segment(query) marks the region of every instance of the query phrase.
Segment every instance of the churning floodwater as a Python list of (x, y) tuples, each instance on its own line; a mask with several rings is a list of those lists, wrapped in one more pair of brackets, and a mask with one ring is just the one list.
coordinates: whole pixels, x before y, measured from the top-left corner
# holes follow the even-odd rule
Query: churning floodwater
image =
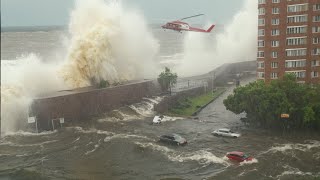
[[(93, 123), (60, 129), (52, 132), (44, 132), (37, 134), (20, 131), (3, 137), (0, 142), (0, 178), (15, 179), (26, 177), (49, 179), (168, 179), (172, 178), (181, 179), (313, 179), (320, 176), (319, 172), (320, 166), (320, 138), (316, 135), (301, 133), (274, 133), (267, 131), (247, 128), (240, 122), (240, 117), (226, 110), (222, 102), (231, 91), (231, 87), (228, 91), (207, 107), (195, 118), (164, 117), (165, 121), (159, 125), (152, 125), (153, 112), (151, 106), (161, 101), (161, 97), (147, 98), (138, 103), (115, 110), (123, 116), (114, 117), (104, 116), (94, 119)], [(159, 136), (168, 133), (178, 133), (188, 140), (188, 144), (184, 146), (176, 146), (159, 143)], [(225, 156), (226, 152), (238, 150), (254, 156), (254, 161), (247, 163), (239, 163), (230, 162)], [(233, 139), (213, 136), (211, 132), (218, 128), (230, 128), (242, 134), (241, 138)]]
[[(1, 32), (1, 131), (5, 133), (0, 140), (0, 179), (224, 179), (317, 179), (320, 175), (320, 138), (318, 134), (308, 133), (274, 132), (244, 127), (238, 116), (226, 110), (222, 102), (232, 91), (232, 86), (224, 94), (208, 106), (195, 118), (186, 118), (165, 116), (162, 124), (156, 125), (151, 124), (154, 114), (153, 105), (159, 102), (163, 97), (144, 98), (141, 102), (120, 108), (107, 115), (92, 119), (89, 123), (71, 127), (67, 127), (51, 132), (31, 133), (17, 127), (21, 121), (26, 121), (28, 105), (32, 102), (32, 98), (58, 90), (87, 85), (90, 77), (114, 80), (120, 80), (130, 77), (140, 77), (144, 69), (156, 72), (153, 68), (144, 68), (152, 65), (160, 70), (167, 65), (177, 71), (179, 75), (188, 75), (203, 74), (223, 63), (250, 60), (256, 56), (257, 5), (250, 0), (246, 1), (246, 5), (235, 16), (231, 22), (222, 26), (217, 25), (212, 34), (179, 33), (161, 30), (158, 25), (148, 26), (141, 16), (117, 7), (109, 8), (97, 1), (86, 1), (72, 13), (69, 28), (64, 29), (25, 30)], [(188, 144), (182, 147), (159, 143), (159, 136), (168, 133), (178, 133), (187, 139)], [(256, 158), (251, 163), (232, 163), (225, 157), (226, 153), (234, 150), (246, 152)], [(233, 139), (213, 136), (210, 132), (219, 128), (230, 128), (242, 134), (241, 138)], [(86, 16), (86, 10), (90, 11), (90, 17)], [(126, 23), (117, 23), (119, 19)], [(92, 59), (96, 61), (90, 65)]]

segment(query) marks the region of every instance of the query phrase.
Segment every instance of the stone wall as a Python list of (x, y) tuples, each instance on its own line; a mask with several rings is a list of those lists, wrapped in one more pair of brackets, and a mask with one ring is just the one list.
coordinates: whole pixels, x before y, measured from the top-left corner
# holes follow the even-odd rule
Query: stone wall
[[(38, 123), (38, 127), (39, 131), (48, 130), (52, 130), (53, 126), (52, 119), (61, 118), (63, 117), (65, 125), (71, 125), (76, 124), (84, 120), (88, 121), (92, 117), (118, 108), (122, 106), (132, 104), (141, 101), (143, 97), (155, 95), (161, 92), (155, 83), (151, 81), (145, 81), (141, 82), (138, 82), (131, 84), (124, 85), (108, 88), (90, 90), (83, 92), (77, 92), (66, 95), (61, 95), (50, 97), (35, 99), (31, 107), (31, 110), (29, 116), (36, 116)], [(58, 122), (54, 121), (54, 124)]]

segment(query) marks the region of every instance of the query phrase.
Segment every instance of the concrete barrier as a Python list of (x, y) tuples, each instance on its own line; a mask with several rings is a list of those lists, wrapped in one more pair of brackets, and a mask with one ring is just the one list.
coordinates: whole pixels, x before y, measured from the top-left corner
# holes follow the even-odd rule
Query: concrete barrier
[(125, 105), (128, 105), (139, 102), (145, 97), (156, 95), (162, 91), (160, 89), (154, 81), (143, 81), (141, 82), (137, 82), (130, 84), (107, 88), (90, 90), (78, 92), (70, 92), (66, 95), (63, 93), (51, 96), (35, 99), (34, 100), (29, 113), (29, 116), (36, 116), (39, 131), (48, 130), (53, 130), (55, 125), (52, 120), (60, 118), (64, 118), (64, 124), (67, 126), (74, 125), (85, 120), (87, 122), (94, 116), (102, 114)]

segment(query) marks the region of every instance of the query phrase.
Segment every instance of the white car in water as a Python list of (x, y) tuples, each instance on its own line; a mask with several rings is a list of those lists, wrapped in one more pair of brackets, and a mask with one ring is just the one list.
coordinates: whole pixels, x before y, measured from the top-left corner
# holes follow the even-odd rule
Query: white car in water
[(163, 116), (155, 116), (153, 120), (153, 124), (160, 124), (163, 118)]
[(240, 137), (240, 134), (234, 132), (229, 129), (223, 128), (224, 129), (219, 129), (212, 132), (213, 135), (218, 136), (223, 136), (236, 138)]

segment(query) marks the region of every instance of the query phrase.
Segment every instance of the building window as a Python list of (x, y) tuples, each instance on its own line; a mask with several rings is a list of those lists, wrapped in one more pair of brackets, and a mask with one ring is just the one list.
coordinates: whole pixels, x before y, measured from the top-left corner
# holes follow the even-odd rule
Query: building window
[(264, 51), (258, 51), (257, 56), (259, 58), (264, 58)]
[(287, 23), (294, 23), (303, 22), (307, 22), (308, 20), (308, 15), (296, 15), (294, 16), (288, 16), (287, 19)]
[(304, 59), (300, 60), (286, 60), (285, 62), (285, 66), (286, 68), (290, 68), (305, 67), (306, 65), (306, 60)]
[(271, 64), (271, 68), (278, 68), (278, 62), (272, 62)]
[(320, 44), (320, 37), (314, 37), (313, 40), (313, 44)]
[(302, 4), (288, 5), (287, 8), (287, 12), (298, 12), (307, 11), (308, 9), (308, 4), (306, 3), (307, 4)]
[(259, 15), (265, 15), (265, 8), (259, 8)]
[(265, 4), (265, 0), (258, 0), (258, 4)]
[(265, 41), (263, 40), (258, 40), (258, 47), (264, 47), (265, 45)]
[(301, 71), (286, 71), (286, 73), (291, 73), (296, 74), (294, 75), (298, 78), (305, 78), (306, 74), (305, 70)]
[(311, 74), (311, 78), (314, 78), (319, 77), (318, 74), (318, 72), (316, 71), (312, 71)]
[(286, 56), (304, 56), (308, 53), (307, 52), (306, 48), (299, 48), (297, 49), (286, 49)]
[(320, 66), (320, 60), (312, 60), (311, 63), (312, 68), (313, 67)]
[(271, 41), (271, 46), (274, 47), (279, 47), (279, 41), (277, 40), (275, 41)]
[(288, 27), (287, 28), (287, 34), (293, 34), (306, 33), (307, 31), (307, 26), (290, 26)]
[(271, 22), (272, 25), (279, 25), (280, 21), (277, 17), (276, 19), (272, 19)]
[(258, 25), (260, 26), (264, 26), (265, 24), (265, 19), (263, 18), (259, 18), (258, 21)]
[(280, 0), (272, 0), (272, 3), (280, 3)]
[(287, 45), (302, 45), (307, 44), (307, 37), (298, 37), (296, 38), (287, 38), (287, 43), (286, 41)]
[(320, 15), (316, 15), (318, 16), (313, 16), (313, 22), (320, 22)]
[(277, 79), (278, 77), (278, 73), (274, 72), (272, 72), (271, 75), (271, 79)]
[(264, 62), (257, 62), (257, 68), (260, 69), (264, 69)]
[(279, 29), (274, 29), (271, 31), (271, 35), (274, 36), (280, 35), (280, 33)]
[(278, 52), (272, 52), (271, 54), (272, 58), (277, 58), (278, 56)]
[(312, 33), (319, 33), (320, 31), (320, 26), (314, 26), (316, 27), (312, 27)]
[(259, 29), (258, 32), (258, 36), (264, 36), (265, 34), (265, 30), (263, 29)]
[(312, 48), (311, 55), (320, 55), (320, 48), (314, 48), (313, 50)]
[(264, 78), (264, 72), (257, 72), (257, 77), (261, 79), (262, 78)]
[(320, 4), (316, 4), (314, 5), (313, 6), (313, 10), (315, 11), (319, 11), (320, 9)]
[(272, 8), (272, 14), (279, 14), (280, 10), (279, 8)]

